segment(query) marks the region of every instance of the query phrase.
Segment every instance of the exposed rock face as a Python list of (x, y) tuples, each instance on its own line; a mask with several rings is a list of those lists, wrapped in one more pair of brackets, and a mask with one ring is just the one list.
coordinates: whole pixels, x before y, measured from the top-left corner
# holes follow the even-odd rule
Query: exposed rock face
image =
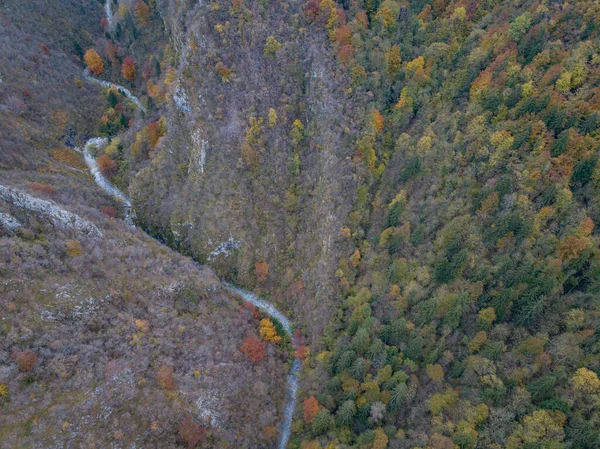
[[(356, 129), (352, 115), (346, 114), (348, 78), (334, 63), (321, 37), (298, 32), (297, 23), (301, 2), (271, 5), (267, 15), (258, 2), (229, 11), (230, 5), (221, 4), (221, 12), (212, 11), (207, 4), (164, 1), (160, 6), (172, 40), (179, 53), (178, 81), (173, 89), (173, 101), (169, 117), (168, 134), (152, 164), (137, 175), (131, 186), (132, 199), (143, 224), (154, 233), (188, 250), (201, 260), (210, 260), (222, 274), (248, 287), (268, 289), (304, 323), (311, 323), (312, 338), (318, 335), (330, 317), (334, 275), (339, 256), (339, 231), (352, 206), (355, 189), (351, 164), (347, 159), (353, 153), (351, 129)], [(273, 57), (265, 56), (263, 50), (270, 30), (276, 30), (283, 47)], [(294, 301), (285, 293), (288, 286), (299, 279), (304, 286), (303, 299)], [(237, 251), (215, 255), (215, 247), (231, 238), (242, 243)], [(255, 281), (254, 264), (264, 261), (268, 263), (270, 273), (265, 282)], [(231, 31), (240, 26), (240, 32), (217, 32), (214, 28), (227, 22)], [(245, 16), (253, 23), (244, 25)]]
[(39, 215), (49, 220), (55, 227), (65, 230), (74, 230), (80, 232), (90, 238), (101, 238), (102, 234), (96, 225), (76, 215), (61, 208), (52, 202), (40, 199), (32, 196), (16, 189), (0, 185), (0, 198), (17, 208), (21, 208)]

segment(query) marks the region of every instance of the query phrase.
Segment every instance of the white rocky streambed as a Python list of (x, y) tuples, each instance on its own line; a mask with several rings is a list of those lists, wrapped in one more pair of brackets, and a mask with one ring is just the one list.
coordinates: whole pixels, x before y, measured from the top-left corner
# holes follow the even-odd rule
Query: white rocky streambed
[(104, 7), (106, 20), (107, 20), (109, 29), (111, 29), (112, 31), (113, 25), (113, 15), (111, 5), (112, 0), (106, 0), (105, 3)]
[[(132, 225), (135, 217), (130, 200), (122, 192), (103, 176), (94, 157), (91, 152), (92, 148), (108, 144), (107, 139), (99, 138), (94, 138), (87, 141), (83, 151), (85, 161), (96, 183), (100, 187), (108, 194), (122, 203), (124, 208), (125, 220)], [(290, 372), (287, 378), (286, 402), (283, 417), (280, 428), (279, 449), (285, 449), (290, 438), (292, 420), (295, 411), (301, 361), (295, 357)], [(297, 343), (292, 331), (292, 326), (289, 320), (271, 303), (237, 287), (224, 283), (225, 288), (245, 301), (249, 302), (280, 323), (285, 332), (289, 334), (295, 347)], [(106, 87), (112, 87), (125, 93), (125, 95), (143, 110), (140, 102), (133, 94), (126, 89), (109, 82), (98, 80), (86, 73), (86, 79), (96, 82)]]

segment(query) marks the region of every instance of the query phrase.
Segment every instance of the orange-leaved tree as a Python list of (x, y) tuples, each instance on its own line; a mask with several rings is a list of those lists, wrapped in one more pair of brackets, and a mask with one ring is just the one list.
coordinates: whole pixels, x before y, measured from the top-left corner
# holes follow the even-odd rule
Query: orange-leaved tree
[(102, 154), (97, 160), (98, 165), (101, 171), (105, 176), (109, 177), (115, 174), (116, 168), (116, 163), (106, 154)]
[(84, 56), (84, 60), (89, 71), (93, 75), (101, 75), (104, 71), (104, 65), (102, 60), (98, 53), (94, 49), (90, 49), (86, 51)]
[(122, 77), (129, 81), (134, 80), (136, 77), (136, 72), (135, 61), (129, 56), (124, 59), (121, 70)]
[(255, 273), (258, 281), (260, 282), (264, 282), (267, 280), (268, 270), (268, 263), (265, 261), (261, 262), (256, 262), (255, 265)]
[(318, 401), (314, 396), (311, 396), (303, 401), (303, 413), (305, 422), (309, 424), (311, 423), (318, 412), (321, 408), (321, 407)]

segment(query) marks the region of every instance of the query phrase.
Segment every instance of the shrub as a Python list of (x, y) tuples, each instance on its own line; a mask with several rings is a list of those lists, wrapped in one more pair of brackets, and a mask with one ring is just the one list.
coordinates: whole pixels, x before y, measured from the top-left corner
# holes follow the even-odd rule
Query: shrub
[(15, 360), (21, 372), (28, 372), (33, 370), (36, 364), (38, 359), (37, 355), (33, 352), (28, 349), (23, 351), (17, 352), (14, 357)]
[(183, 440), (186, 445), (188, 449), (192, 449), (198, 446), (204, 439), (206, 435), (206, 429), (198, 424), (194, 422), (190, 416), (186, 416), (178, 425), (178, 431), (179, 437)]
[(171, 367), (163, 365), (159, 369), (156, 374), (156, 380), (159, 385), (166, 390), (170, 390), (174, 389), (175, 384), (174, 386), (173, 370)]
[(116, 211), (114, 207), (110, 206), (103, 206), (101, 209), (101, 213), (107, 217), (111, 218), (115, 218), (116, 216)]
[(256, 277), (259, 282), (264, 282), (267, 280), (268, 272), (268, 263), (265, 261), (261, 262), (256, 262), (255, 265), (255, 271)]
[(30, 183), (29, 185), (28, 183), (28, 188), (34, 191), (42, 193), (49, 195), (51, 195), (55, 193), (55, 189), (51, 186), (46, 184), (36, 183)]
[(85, 252), (84, 251), (80, 244), (81, 243), (77, 240), (67, 240), (66, 243), (66, 249), (65, 249), (68, 254), (72, 256), (77, 256), (81, 255)]

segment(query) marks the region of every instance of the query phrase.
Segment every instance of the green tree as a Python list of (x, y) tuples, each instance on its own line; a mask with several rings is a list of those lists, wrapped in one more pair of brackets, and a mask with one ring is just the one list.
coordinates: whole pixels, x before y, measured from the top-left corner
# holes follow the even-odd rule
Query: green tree
[(331, 414), (329, 410), (325, 408), (321, 408), (317, 413), (314, 418), (311, 424), (311, 431), (317, 435), (320, 435), (325, 433), (334, 428), (335, 423), (334, 418)]
[(266, 40), (265, 46), (263, 52), (264, 55), (271, 58), (274, 58), (279, 50), (280, 50), (282, 45), (277, 41), (275, 37), (271, 35)]

